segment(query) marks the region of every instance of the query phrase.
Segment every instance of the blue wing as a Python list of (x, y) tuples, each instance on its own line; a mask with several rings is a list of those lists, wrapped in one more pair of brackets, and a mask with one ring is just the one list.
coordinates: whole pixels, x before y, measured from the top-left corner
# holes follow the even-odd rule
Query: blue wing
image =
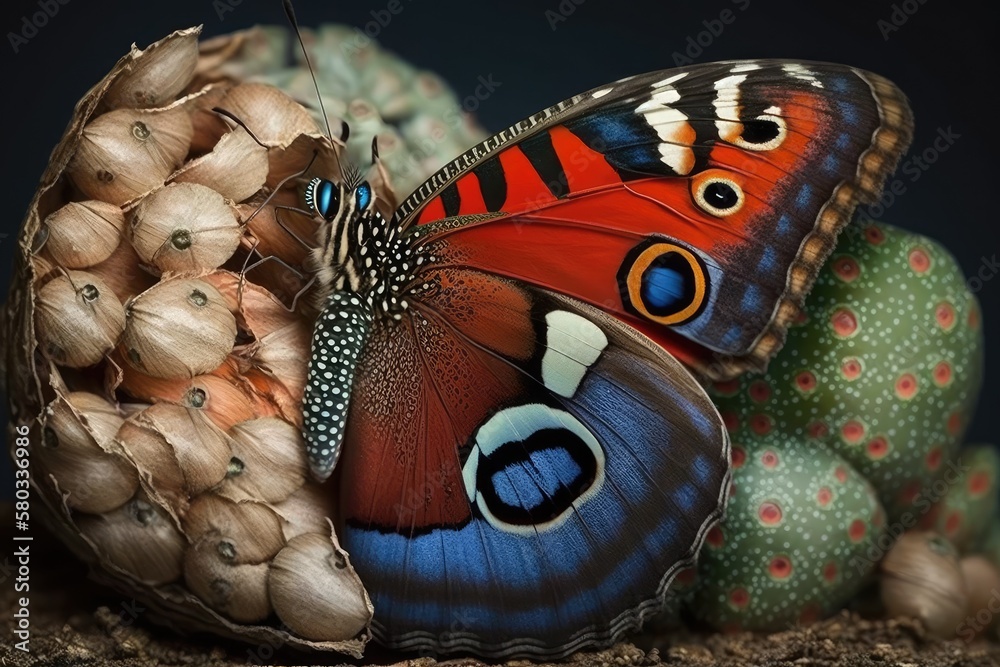
[[(667, 353), (616, 320), (580, 302), (477, 272), (448, 269), (450, 289), (422, 295), (408, 326), (375, 327), (359, 367), (340, 476), (345, 514), (340, 536), (374, 602), (376, 636), (391, 647), (440, 653), (467, 650), (494, 657), (527, 656), (558, 657), (586, 646), (608, 645), (658, 610), (673, 575), (692, 563), (707, 531), (722, 516), (729, 480), (729, 441), (718, 414), (694, 378)], [(511, 306), (510, 292), (520, 294), (531, 307)], [(527, 353), (515, 343), (532, 335)], [(386, 410), (387, 387), (393, 401), (407, 399)], [(463, 420), (464, 414), (476, 414), (473, 427)], [(471, 305), (477, 319), (462, 315)]]

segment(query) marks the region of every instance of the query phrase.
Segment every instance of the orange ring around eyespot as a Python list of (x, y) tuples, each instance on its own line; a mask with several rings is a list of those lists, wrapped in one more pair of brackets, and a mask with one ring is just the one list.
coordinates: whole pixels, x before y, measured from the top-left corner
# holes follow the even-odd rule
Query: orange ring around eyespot
[[(641, 252), (630, 267), (627, 278), (627, 286), (631, 305), (645, 318), (664, 325), (672, 325), (684, 322), (696, 314), (704, 302), (707, 292), (707, 280), (701, 263), (695, 255), (685, 248), (669, 243), (655, 243)], [(695, 280), (695, 290), (691, 303), (682, 310), (665, 316), (658, 316), (649, 312), (642, 300), (641, 291), (643, 274), (656, 259), (669, 252), (679, 254), (689, 265)]]

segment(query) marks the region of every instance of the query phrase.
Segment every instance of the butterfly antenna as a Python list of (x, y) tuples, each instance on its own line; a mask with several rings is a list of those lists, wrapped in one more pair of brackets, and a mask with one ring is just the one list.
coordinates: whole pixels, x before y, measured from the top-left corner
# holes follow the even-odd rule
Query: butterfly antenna
[(230, 119), (245, 130), (250, 137), (259, 145), (264, 148), (270, 148), (260, 140), (249, 128), (242, 120), (227, 110), (219, 107), (213, 107), (211, 111), (224, 116)]
[[(322, 115), (326, 126), (328, 136), (333, 142), (333, 137), (329, 119), (326, 112), (316, 77), (295, 15), (291, 0), (283, 0), (283, 5), (286, 15), (297, 38), (312, 79)], [(346, 129), (342, 141), (346, 142)]]
[(372, 158), (372, 163), (373, 165), (377, 164), (379, 157), (378, 145), (377, 140), (377, 135), (373, 136), (371, 148)]

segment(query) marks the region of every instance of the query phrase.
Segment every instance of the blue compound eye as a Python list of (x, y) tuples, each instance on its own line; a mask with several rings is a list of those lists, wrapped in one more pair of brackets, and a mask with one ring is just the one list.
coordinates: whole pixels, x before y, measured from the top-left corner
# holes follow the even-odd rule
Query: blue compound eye
[(331, 181), (314, 177), (309, 183), (305, 192), (305, 200), (307, 207), (313, 210), (325, 219), (329, 219), (336, 213), (338, 206), (338, 189)]
[(357, 205), (360, 210), (367, 209), (372, 200), (372, 191), (370, 185), (366, 182), (362, 182), (356, 189)]

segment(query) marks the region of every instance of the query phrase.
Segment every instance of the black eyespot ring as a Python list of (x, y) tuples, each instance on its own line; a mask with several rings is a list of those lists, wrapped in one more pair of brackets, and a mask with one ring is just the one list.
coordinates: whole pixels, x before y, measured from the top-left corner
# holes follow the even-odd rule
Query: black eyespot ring
[(740, 136), (745, 141), (752, 144), (766, 144), (780, 135), (781, 129), (777, 122), (772, 119), (761, 117), (762, 118), (743, 121), (743, 131)]
[(775, 149), (782, 145), (788, 134), (787, 122), (781, 115), (781, 109), (777, 107), (768, 107), (763, 114), (749, 118), (741, 118), (740, 123), (741, 130), (739, 136), (728, 139), (733, 143), (742, 148), (753, 151), (766, 151)]
[(707, 303), (710, 291), (708, 271), (701, 259), (690, 250), (667, 240), (654, 237), (638, 245), (629, 252), (618, 271), (617, 277), (623, 304), (626, 310), (658, 324), (672, 326), (689, 322), (699, 314)]
[(713, 181), (706, 186), (703, 192), (703, 197), (708, 205), (719, 210), (726, 210), (731, 208), (739, 202), (739, 196), (730, 184), (723, 181)]
[(720, 170), (713, 170), (699, 175), (692, 184), (692, 194), (696, 204), (705, 212), (717, 217), (727, 217), (739, 211), (745, 202), (745, 196), (741, 186), (734, 180), (723, 175), (725, 173)]

